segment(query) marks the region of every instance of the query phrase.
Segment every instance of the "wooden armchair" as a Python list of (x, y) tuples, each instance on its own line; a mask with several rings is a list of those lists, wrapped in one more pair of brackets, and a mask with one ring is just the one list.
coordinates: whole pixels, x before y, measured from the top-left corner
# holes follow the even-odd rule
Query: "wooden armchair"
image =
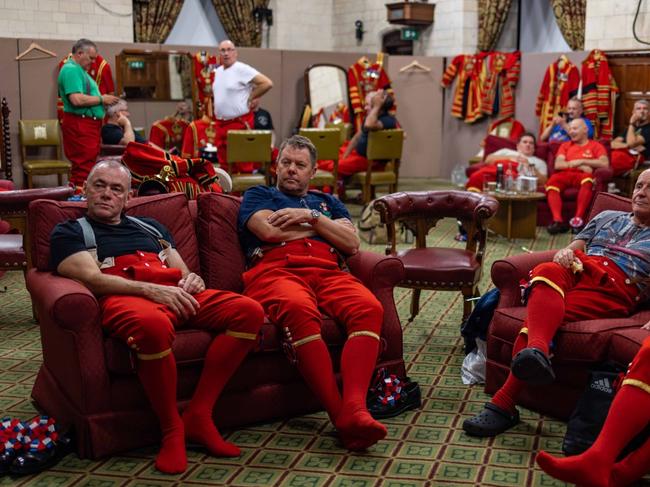
[[(33, 188), (33, 175), (45, 175), (56, 174), (58, 178), (58, 182), (59, 186), (63, 185), (63, 175), (67, 175), (69, 180), (71, 169), (71, 164), (62, 159), (61, 140), (58, 119), (51, 119), (47, 120), (19, 120), (19, 136), (21, 148), (23, 170), (25, 174), (27, 182), (27, 188)], [(28, 159), (27, 149), (30, 147), (54, 147), (56, 150), (56, 159)]]
[[(232, 192), (242, 192), (251, 187), (262, 184), (269, 184), (270, 180), (271, 147), (272, 141), (272, 132), (268, 130), (230, 130), (227, 135), (227, 162), (228, 166), (227, 170), (231, 177), (233, 185)], [(240, 173), (236, 163), (241, 162), (258, 162), (263, 164), (263, 174), (254, 174)]]
[(319, 188), (326, 186), (331, 186), (336, 194), (336, 183), (338, 175), (338, 163), (341, 135), (341, 131), (336, 128), (317, 129), (309, 128), (301, 128), (298, 134), (307, 138), (313, 143), (316, 148), (319, 160), (334, 160), (332, 172), (318, 169), (314, 177), (309, 185)]
[[(422, 289), (461, 291), (464, 299), (463, 320), (471, 313), (472, 305), (468, 299), (480, 295), (478, 285), (481, 277), (487, 237), (487, 220), (497, 213), (499, 202), (490, 196), (464, 191), (427, 191), (423, 192), (403, 192), (391, 194), (377, 199), (373, 207), (380, 212), (382, 223), (386, 224), (389, 242), (385, 253), (398, 257), (402, 261), (405, 271), (405, 278), (397, 286), (413, 289), (410, 322), (419, 313), (419, 300)], [(461, 220), (468, 233), (465, 249), (455, 248), (427, 247), (426, 237), (432, 228), (443, 218), (450, 218)], [(404, 223), (415, 235), (415, 248), (397, 251), (397, 243), (398, 223)]]

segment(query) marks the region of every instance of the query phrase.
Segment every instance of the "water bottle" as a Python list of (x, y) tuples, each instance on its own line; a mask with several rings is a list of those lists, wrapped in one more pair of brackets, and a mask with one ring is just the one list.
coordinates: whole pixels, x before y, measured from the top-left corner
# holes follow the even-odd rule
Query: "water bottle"
[(497, 164), (496, 181), (497, 191), (502, 191), (504, 188), (504, 175), (503, 164), (499, 163)]
[(505, 192), (508, 194), (513, 194), (515, 191), (515, 182), (513, 173), (511, 168), (506, 169), (505, 178), (505, 182), (504, 184), (505, 188)]

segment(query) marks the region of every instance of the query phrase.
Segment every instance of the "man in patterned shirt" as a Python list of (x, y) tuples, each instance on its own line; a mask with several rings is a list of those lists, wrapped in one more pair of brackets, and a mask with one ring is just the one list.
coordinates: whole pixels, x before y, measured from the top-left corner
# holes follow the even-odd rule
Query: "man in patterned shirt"
[(513, 347), (513, 357), (510, 374), (502, 387), (480, 413), (464, 421), (463, 428), (470, 436), (495, 436), (518, 424), (519, 415), (515, 405), (520, 392), (526, 385), (549, 384), (556, 378), (549, 358), (549, 345), (559, 327), (565, 322), (603, 318), (628, 317), (647, 296), (650, 270), (650, 170), (646, 170), (638, 177), (632, 197), (632, 212), (604, 211), (591, 220), (570, 245), (556, 253), (552, 262), (540, 264), (532, 270), (527, 305), (527, 317)]

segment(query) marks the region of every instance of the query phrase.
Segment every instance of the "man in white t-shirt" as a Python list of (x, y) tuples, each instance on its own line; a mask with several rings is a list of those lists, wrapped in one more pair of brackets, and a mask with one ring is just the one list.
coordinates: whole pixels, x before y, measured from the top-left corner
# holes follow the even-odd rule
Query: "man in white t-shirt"
[(546, 162), (534, 155), (536, 144), (535, 136), (528, 132), (526, 132), (520, 136), (515, 150), (504, 148), (496, 151), (489, 155), (485, 159), (485, 166), (471, 174), (465, 187), (470, 191), (482, 191), (484, 181), (496, 181), (497, 164), (502, 163), (504, 167), (504, 171), (511, 170), (514, 177), (525, 176), (536, 176), (539, 184), (543, 184), (546, 180), (548, 175)]
[[(237, 60), (238, 54), (235, 46), (229, 39), (219, 43), (219, 51), (222, 63), (215, 71), (213, 86), (214, 112), (217, 126), (216, 142), (218, 159), (221, 164), (226, 164), (227, 146), (227, 134), (229, 130), (237, 130), (254, 129), (254, 117), (253, 112), (259, 105), (259, 98), (271, 89), (273, 85), (272, 81), (254, 68)], [(239, 172), (252, 172), (254, 168), (254, 163), (239, 163)]]

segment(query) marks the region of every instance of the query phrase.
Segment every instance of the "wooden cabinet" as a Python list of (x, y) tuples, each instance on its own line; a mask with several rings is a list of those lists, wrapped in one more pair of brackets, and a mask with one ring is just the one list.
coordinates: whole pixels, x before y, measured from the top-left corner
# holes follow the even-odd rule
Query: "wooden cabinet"
[(626, 129), (635, 102), (640, 99), (650, 100), (650, 51), (606, 51), (612, 73), (620, 91), (615, 110), (615, 136), (619, 134)]

